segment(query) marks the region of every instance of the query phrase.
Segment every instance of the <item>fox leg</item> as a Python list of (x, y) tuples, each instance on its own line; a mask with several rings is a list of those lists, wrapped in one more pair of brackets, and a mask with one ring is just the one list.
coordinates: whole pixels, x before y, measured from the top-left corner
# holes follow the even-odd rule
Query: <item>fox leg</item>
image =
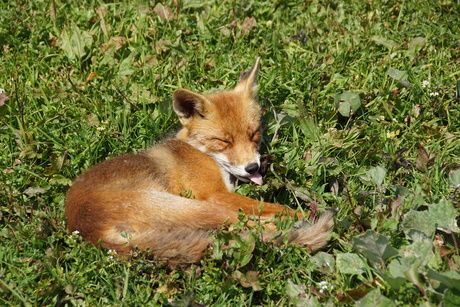
[(295, 217), (302, 219), (303, 215), (297, 211), (284, 206), (272, 203), (263, 202), (246, 197), (235, 193), (227, 192), (222, 192), (213, 194), (206, 198), (207, 201), (218, 204), (231, 210), (238, 211), (240, 208), (245, 214), (263, 221), (270, 220), (278, 214)]

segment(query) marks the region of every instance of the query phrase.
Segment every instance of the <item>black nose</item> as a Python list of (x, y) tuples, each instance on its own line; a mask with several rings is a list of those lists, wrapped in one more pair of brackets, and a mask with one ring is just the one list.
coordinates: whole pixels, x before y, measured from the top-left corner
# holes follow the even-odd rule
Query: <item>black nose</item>
[(245, 171), (249, 173), (249, 174), (253, 174), (257, 173), (259, 169), (259, 165), (256, 163), (252, 163), (250, 164), (245, 167)]

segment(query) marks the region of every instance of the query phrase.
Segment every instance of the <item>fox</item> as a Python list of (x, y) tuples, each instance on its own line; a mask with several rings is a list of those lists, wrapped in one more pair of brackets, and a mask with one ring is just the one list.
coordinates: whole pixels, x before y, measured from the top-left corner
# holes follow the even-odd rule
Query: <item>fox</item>
[[(175, 135), (138, 154), (126, 154), (106, 160), (90, 168), (75, 179), (66, 196), (65, 213), (69, 233), (77, 231), (87, 242), (114, 251), (122, 257), (130, 257), (135, 249), (148, 250), (156, 257), (171, 264), (188, 264), (198, 262), (206, 250), (212, 246), (212, 232), (240, 221), (242, 213), (249, 218), (248, 227), (261, 223), (264, 230), (263, 240), (272, 242), (277, 245), (294, 244), (304, 247), (311, 253), (325, 247), (333, 230), (335, 210), (326, 210), (313, 225), (306, 222), (301, 212), (282, 205), (256, 200), (233, 192), (236, 182), (262, 184), (260, 146), (262, 135), (262, 108), (258, 101), (258, 75), (260, 67), (260, 57), (256, 57), (254, 66), (242, 77), (234, 88), (216, 93), (204, 95), (185, 89), (176, 89), (172, 95), (172, 106), (182, 126)], [(275, 217), (299, 219), (303, 221), (282, 234), (276, 228)]]

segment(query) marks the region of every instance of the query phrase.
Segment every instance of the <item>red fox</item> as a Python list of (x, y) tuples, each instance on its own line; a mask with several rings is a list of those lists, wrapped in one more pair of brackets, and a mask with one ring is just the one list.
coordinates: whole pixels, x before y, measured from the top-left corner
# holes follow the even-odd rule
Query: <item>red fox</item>
[[(157, 257), (173, 263), (196, 263), (211, 243), (210, 230), (237, 222), (239, 209), (251, 218), (250, 222), (273, 220), (276, 214), (303, 218), (299, 212), (277, 204), (264, 203), (232, 192), (236, 181), (262, 183), (262, 177), (259, 173), (260, 157), (258, 149), (261, 138), (261, 108), (258, 103), (257, 82), (260, 58), (257, 58), (253, 67), (240, 81), (234, 89), (205, 96), (185, 89), (175, 90), (173, 94), (173, 108), (183, 126), (175, 136), (139, 154), (128, 154), (107, 160), (91, 168), (75, 180), (67, 195), (65, 208), (68, 230), (72, 232), (77, 230), (87, 241), (115, 251), (121, 255), (129, 256), (133, 248), (148, 249)], [(264, 238), (272, 238), (277, 245), (284, 242), (304, 246), (313, 252), (325, 246), (333, 227), (334, 211), (326, 211), (313, 226), (306, 223), (299, 227), (294, 227), (283, 237), (274, 239), (278, 234), (273, 224), (266, 224), (267, 234)], [(185, 191), (189, 191), (192, 197), (182, 197)]]

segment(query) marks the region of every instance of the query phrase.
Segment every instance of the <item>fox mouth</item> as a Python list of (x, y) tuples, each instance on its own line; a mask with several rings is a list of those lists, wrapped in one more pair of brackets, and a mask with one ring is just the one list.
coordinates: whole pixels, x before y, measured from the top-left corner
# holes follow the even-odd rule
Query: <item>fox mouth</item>
[(237, 180), (244, 182), (252, 182), (258, 185), (262, 185), (263, 181), (262, 180), (262, 176), (259, 172), (259, 165), (257, 165), (257, 169), (252, 169), (252, 174), (243, 168), (245, 167), (239, 167), (235, 166), (228, 162), (227, 158), (224, 156), (218, 154), (212, 156), (224, 171), (230, 175), (231, 179), (233, 183)]
[(244, 177), (232, 174), (235, 178), (241, 181), (246, 182), (252, 182), (258, 185), (262, 185), (263, 181), (262, 179), (262, 175), (258, 173), (257, 173)]

